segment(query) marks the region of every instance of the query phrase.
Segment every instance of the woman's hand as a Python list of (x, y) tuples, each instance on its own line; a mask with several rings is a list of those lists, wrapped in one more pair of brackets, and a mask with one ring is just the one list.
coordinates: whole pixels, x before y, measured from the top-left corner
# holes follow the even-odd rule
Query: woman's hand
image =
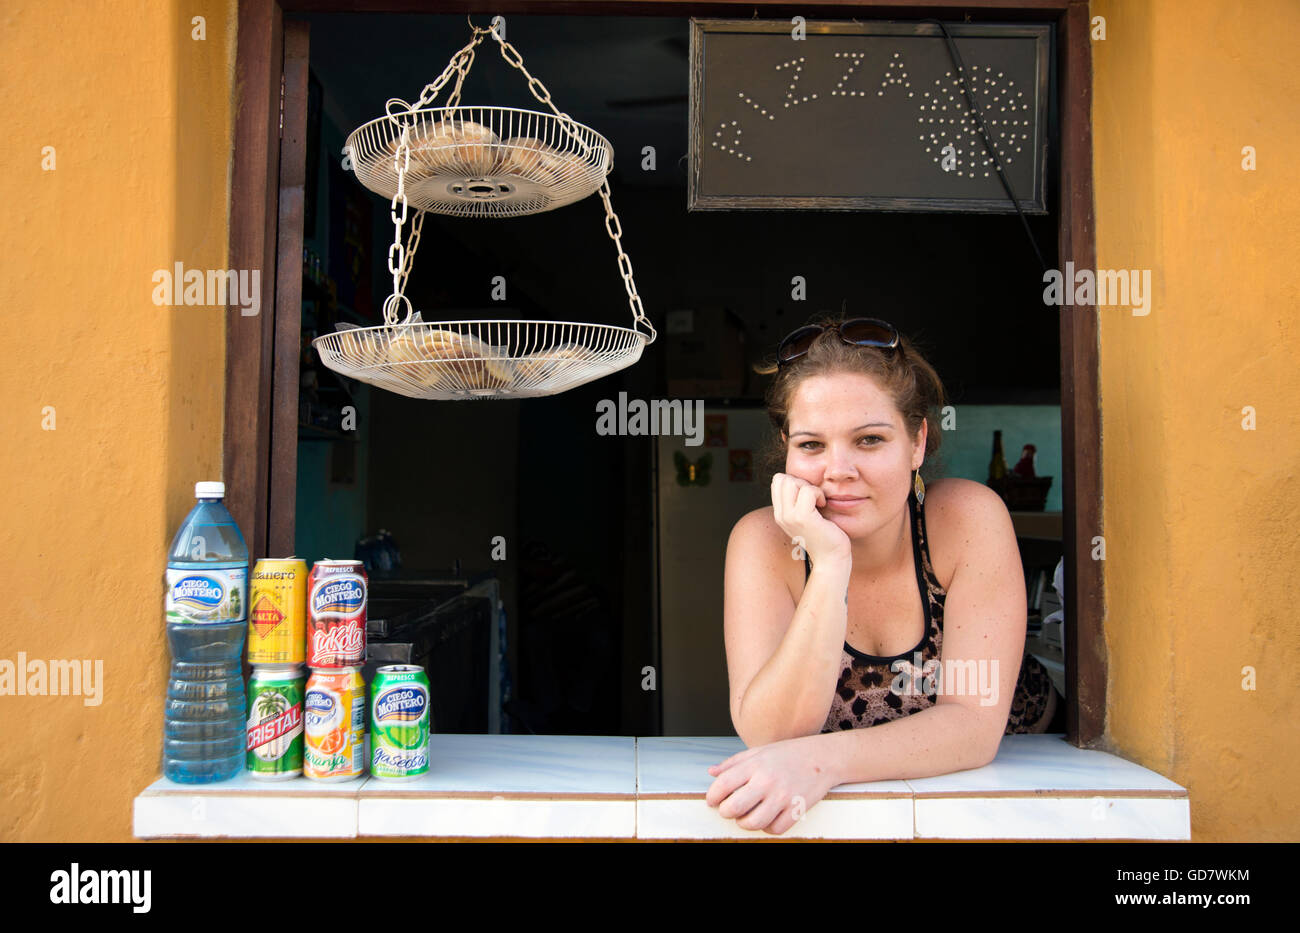
[(813, 563), (836, 556), (851, 557), (851, 542), (842, 528), (822, 515), (817, 509), (826, 507), (826, 496), (820, 488), (798, 477), (785, 473), (775, 473), (772, 480), (771, 493), (775, 520), (795, 543), (801, 543)]
[(736, 819), (740, 828), (765, 831), (775, 835), (784, 833), (799, 820), (839, 782), (825, 758), (826, 743), (820, 734), (785, 740), (747, 749), (708, 769), (715, 778), (706, 795), (707, 805), (718, 807), (719, 815)]

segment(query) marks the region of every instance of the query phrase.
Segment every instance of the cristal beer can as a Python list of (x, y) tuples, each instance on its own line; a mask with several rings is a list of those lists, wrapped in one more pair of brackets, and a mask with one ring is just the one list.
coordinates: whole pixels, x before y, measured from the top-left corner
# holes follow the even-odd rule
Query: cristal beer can
[(304, 721), (305, 743), (302, 773), (308, 778), (319, 781), (341, 781), (358, 777), (365, 773), (365, 751), (366, 689), (359, 668), (352, 667), (335, 670), (314, 670), (307, 682)]
[(247, 768), (253, 778), (264, 780), (284, 780), (300, 775), (303, 769), (303, 714), (305, 687), (305, 673), (301, 665), (258, 665), (249, 681), (247, 733)]
[(411, 665), (391, 665), (378, 668), (371, 689), (371, 774), (374, 778), (388, 780), (410, 780), (428, 772), (429, 765), (428, 751), (430, 727), (429, 682), (422, 667)]
[(248, 662), (253, 665), (301, 665), (305, 660), (306, 599), (308, 572), (306, 561), (301, 559), (262, 559), (255, 564), (251, 580), (248, 647)]
[(362, 562), (354, 560), (320, 560), (314, 564), (308, 583), (308, 625), (306, 655), (307, 666), (313, 669), (359, 667), (364, 663), (366, 655), (365, 629), (366, 625), (367, 579)]

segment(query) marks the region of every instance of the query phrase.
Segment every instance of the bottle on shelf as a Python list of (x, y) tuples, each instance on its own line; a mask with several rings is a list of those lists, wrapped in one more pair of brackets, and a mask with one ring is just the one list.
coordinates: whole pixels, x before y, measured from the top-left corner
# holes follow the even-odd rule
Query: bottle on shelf
[(1000, 484), (1006, 478), (1008, 470), (1003, 451), (1002, 430), (994, 430), (993, 451), (989, 467), (988, 485)]
[(224, 503), (224, 482), (198, 482), (195, 488), (196, 504), (183, 521), (170, 547), (167, 566), (166, 628), (172, 661), (164, 712), (163, 775), (170, 780), (183, 783), (206, 783), (230, 779), (245, 768), (246, 697), (241, 662), (247, 623), (248, 552), (242, 535)]

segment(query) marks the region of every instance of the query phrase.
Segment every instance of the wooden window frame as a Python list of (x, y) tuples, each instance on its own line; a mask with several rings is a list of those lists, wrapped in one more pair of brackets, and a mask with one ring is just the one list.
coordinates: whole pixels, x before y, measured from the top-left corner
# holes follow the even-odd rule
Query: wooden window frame
[[(262, 307), (273, 312), (244, 318), (235, 307), (228, 310), (223, 463), (229, 507), (247, 535), (253, 557), (293, 553), (296, 476), (298, 333), (302, 279), (292, 236), (278, 243), (277, 232), (301, 224), (306, 71), (293, 53), (305, 39), (305, 27), (285, 19), (285, 13), (326, 12), (561, 15), (745, 17), (760, 9), (765, 17), (935, 19), (1051, 22), (1057, 26), (1060, 84), (1060, 208), (1057, 269), (1070, 259), (1079, 268), (1096, 268), (1092, 164), (1090, 23), (1087, 0), (971, 0), (961, 5), (941, 0), (786, 3), (779, 0), (718, 0), (696, 3), (685, 0), (499, 0), (488, 9), (473, 0), (434, 3), (429, 0), (239, 0), (234, 141), (229, 244), (231, 268), (277, 269), (277, 276), (263, 275)], [(1105, 727), (1107, 664), (1105, 653), (1102, 562), (1091, 558), (1093, 537), (1102, 534), (1098, 316), (1093, 308), (1071, 306), (1060, 310), (1062, 465), (1065, 639), (1067, 739), (1082, 748), (1099, 744)]]

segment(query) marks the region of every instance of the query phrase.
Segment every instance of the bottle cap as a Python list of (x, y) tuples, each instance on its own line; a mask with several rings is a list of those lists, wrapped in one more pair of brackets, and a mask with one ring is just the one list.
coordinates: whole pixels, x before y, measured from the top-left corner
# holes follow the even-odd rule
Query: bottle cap
[(224, 499), (225, 487), (224, 482), (214, 481), (202, 481), (195, 484), (195, 497), (199, 499), (210, 499), (215, 498), (220, 499)]

